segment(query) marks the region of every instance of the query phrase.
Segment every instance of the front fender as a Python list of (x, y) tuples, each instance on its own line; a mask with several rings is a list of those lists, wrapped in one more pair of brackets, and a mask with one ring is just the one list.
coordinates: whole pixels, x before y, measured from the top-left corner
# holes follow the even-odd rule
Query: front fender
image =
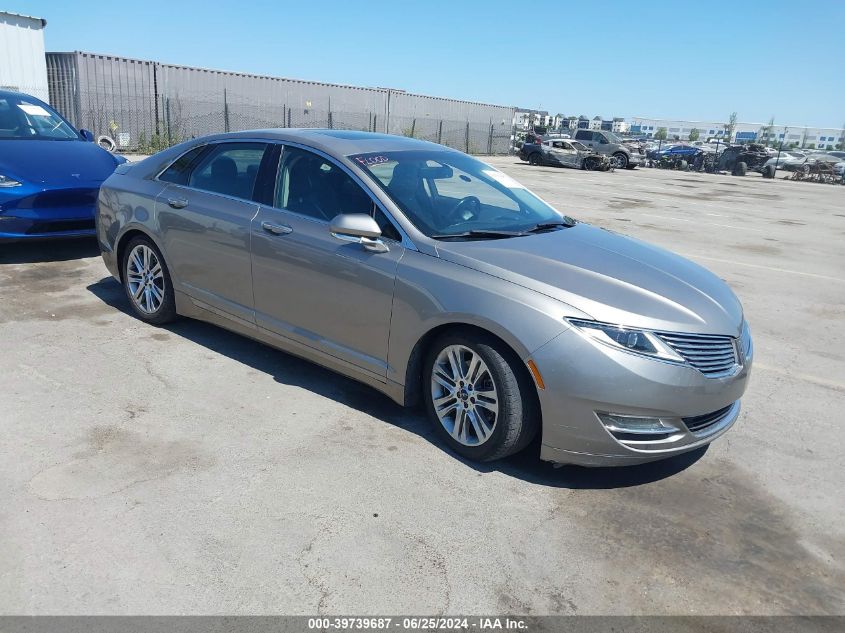
[(407, 369), (419, 351), (417, 346), (432, 330), (447, 325), (466, 325), (483, 329), (503, 340), (523, 360), (529, 359), (532, 353), (568, 328), (563, 316), (581, 312), (555, 299), (505, 280), (435, 257), (409, 250), (399, 263), (394, 295), (388, 358), (388, 380), (405, 385)]

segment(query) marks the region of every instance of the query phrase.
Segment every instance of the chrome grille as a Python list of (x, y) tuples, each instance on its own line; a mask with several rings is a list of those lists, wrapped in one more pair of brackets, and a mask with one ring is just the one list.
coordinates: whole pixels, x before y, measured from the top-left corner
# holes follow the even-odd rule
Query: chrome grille
[(738, 363), (734, 339), (728, 336), (670, 333), (656, 333), (660, 338), (685, 359), (688, 364), (702, 372), (705, 376), (716, 377), (733, 373)]

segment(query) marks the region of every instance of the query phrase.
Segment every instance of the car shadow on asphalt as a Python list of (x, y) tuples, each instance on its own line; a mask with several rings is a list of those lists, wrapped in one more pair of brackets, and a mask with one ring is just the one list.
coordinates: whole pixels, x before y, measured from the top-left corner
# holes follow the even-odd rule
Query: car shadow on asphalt
[[(558, 467), (539, 460), (539, 438), (518, 455), (491, 463), (478, 463), (467, 460), (453, 453), (440, 442), (420, 407), (408, 408), (397, 404), (377, 390), (312, 363), (214, 325), (192, 319), (183, 318), (162, 328), (167, 331), (271, 376), (278, 383), (302, 388), (322, 397), (328, 398), (379, 420), (420, 436), (433, 447), (442, 451), (480, 473), (498, 472), (536, 485), (570, 489), (611, 489), (643, 485), (664, 479), (684, 470), (700, 459), (706, 451), (704, 447), (677, 457), (641, 465), (609, 468), (586, 468), (570, 465)], [(135, 318), (120, 284), (109, 277), (87, 286), (90, 292), (106, 304)]]
[(73, 239), (15, 242), (0, 244), (0, 264), (16, 264), (67, 261), (98, 256), (100, 252), (95, 237)]

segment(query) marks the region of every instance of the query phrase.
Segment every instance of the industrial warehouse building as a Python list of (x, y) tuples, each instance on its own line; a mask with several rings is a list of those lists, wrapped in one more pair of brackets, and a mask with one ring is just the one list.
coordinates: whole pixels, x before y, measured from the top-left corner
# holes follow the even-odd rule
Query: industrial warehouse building
[(392, 89), (359, 87), (188, 67), (83, 52), (51, 53), (46, 55), (51, 103), (76, 125), (116, 139), (118, 147), (135, 148), (151, 145), (153, 149), (189, 138), (217, 132), (279, 127), (327, 127), (387, 132), (429, 140), (474, 153), (508, 153), (514, 108), (414, 94)]
[[(765, 142), (778, 143), (782, 140), (785, 146), (794, 145), (800, 147), (834, 150), (843, 142), (843, 133), (842, 129), (784, 125), (775, 123), (769, 131), (768, 124), (737, 122), (731, 142)], [(668, 140), (676, 139), (686, 140), (693, 129), (698, 130), (701, 141), (711, 138), (726, 139), (725, 122), (703, 121), (692, 121), (631, 117), (630, 133), (652, 139), (659, 128), (666, 128)]]

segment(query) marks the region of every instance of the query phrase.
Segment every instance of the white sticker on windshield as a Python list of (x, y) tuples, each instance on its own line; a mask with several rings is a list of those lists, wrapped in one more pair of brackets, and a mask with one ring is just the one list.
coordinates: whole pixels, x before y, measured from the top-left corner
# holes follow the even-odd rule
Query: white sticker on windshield
[(483, 173), (504, 186), (511, 189), (525, 189), (524, 185), (523, 185), (511, 177), (504, 173), (494, 169), (490, 169), (488, 170), (483, 170)]
[(18, 104), (18, 107), (22, 110), (27, 114), (34, 116), (46, 116), (48, 117), (52, 115), (41, 106), (34, 104)]

